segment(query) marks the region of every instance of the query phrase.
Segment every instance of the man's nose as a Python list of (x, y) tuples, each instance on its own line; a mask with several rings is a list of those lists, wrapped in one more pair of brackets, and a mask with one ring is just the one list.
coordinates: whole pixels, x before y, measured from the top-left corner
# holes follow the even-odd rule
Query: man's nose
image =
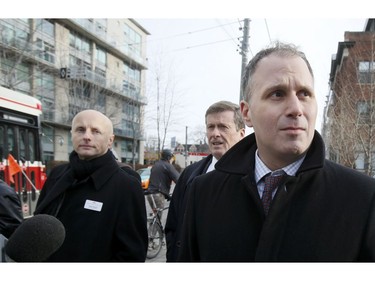
[(215, 127), (212, 131), (212, 135), (215, 136), (220, 136), (220, 131), (218, 127)]
[(84, 139), (91, 139), (92, 135), (91, 131), (90, 130), (86, 130), (84, 134)]
[(287, 113), (286, 111), (287, 116), (293, 117), (297, 117), (302, 115), (303, 113), (303, 106), (301, 102), (297, 96), (296, 95), (292, 95), (287, 101)]

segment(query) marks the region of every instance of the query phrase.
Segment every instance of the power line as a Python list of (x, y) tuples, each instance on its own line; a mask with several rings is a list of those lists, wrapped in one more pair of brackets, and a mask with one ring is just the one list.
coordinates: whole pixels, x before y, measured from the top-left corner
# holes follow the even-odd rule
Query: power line
[(190, 46), (183, 48), (172, 50), (169, 52), (181, 51), (194, 48), (201, 47), (209, 45), (211, 45), (224, 42), (228, 41), (233, 40), (233, 38), (229, 38), (229, 39), (222, 40), (206, 43), (201, 44), (192, 46)]
[[(178, 37), (195, 34), (196, 33), (208, 31), (213, 29), (222, 28), (226, 33), (229, 37), (228, 39), (218, 40), (212, 42), (208, 42), (191, 46), (189, 46), (168, 51), (167, 53), (182, 51), (205, 46), (212, 45), (229, 41), (232, 41), (237, 45), (236, 39), (240, 39), (236, 36), (233, 36), (229, 34), (227, 30), (223, 27), (226, 26), (240, 23), (244, 20), (237, 20), (239, 21), (216, 25), (211, 27), (199, 29), (194, 31), (186, 32), (169, 36), (153, 40), (154, 41), (162, 40), (167, 39), (172, 39)], [(148, 43), (152, 40), (148, 40), (147, 43)]]
[(188, 32), (181, 33), (165, 37), (161, 38), (159, 38), (151, 40), (147, 40), (147, 43), (161, 40), (172, 39), (178, 37), (195, 34), (196, 33), (202, 32), (218, 28), (222, 28), (224, 26), (236, 24), (238, 22), (229, 22), (231, 23), (217, 25), (215, 26), (210, 27), (197, 30)]
[(265, 20), (266, 30), (267, 28), (268, 37), (270, 41), (270, 44), (272, 42), (269, 30), (267, 22), (267, 19), (263, 19)]
[[(224, 27), (224, 25), (221, 25), (221, 27), (224, 31), (229, 37), (232, 37), (229, 33)], [(235, 45), (237, 46), (238, 43), (236, 42), (235, 38), (232, 38)], [(216, 19), (216, 21), (220, 23), (219, 19)], [(235, 32), (233, 30), (232, 28), (232, 32)], [(240, 27), (241, 29), (241, 26)]]

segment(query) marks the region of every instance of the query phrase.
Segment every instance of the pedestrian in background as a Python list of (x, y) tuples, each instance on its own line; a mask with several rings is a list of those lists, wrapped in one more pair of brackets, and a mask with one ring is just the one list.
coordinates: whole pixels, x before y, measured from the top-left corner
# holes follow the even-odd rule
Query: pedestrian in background
[[(163, 209), (164, 207), (166, 198), (170, 199), (169, 198), (170, 191), (172, 182), (176, 183), (180, 175), (176, 169), (171, 163), (173, 159), (173, 152), (169, 149), (164, 149), (161, 153), (161, 159), (155, 162), (151, 169), (150, 177), (149, 182), (149, 186), (147, 192), (147, 199), (149, 203), (152, 210), (156, 213), (156, 209)], [(162, 217), (162, 211), (159, 216)]]
[(7, 238), (9, 238), (20, 224), (23, 222), (23, 217), (21, 204), (20, 199), (15, 190), (6, 183), (0, 179), (0, 233)]
[(84, 110), (73, 117), (71, 132), (74, 151), (70, 154), (69, 163), (55, 167), (51, 172), (44, 185), (39, 198), (35, 214), (47, 214), (55, 216), (62, 222), (66, 230), (66, 236), (63, 245), (47, 260), (51, 262), (117, 262), (124, 261), (145, 262), (148, 244), (146, 211), (144, 197), (140, 181), (121, 169), (113, 154), (110, 150), (114, 139), (113, 126), (109, 118), (96, 110)]
[(211, 154), (199, 161), (185, 168), (180, 177), (174, 189), (168, 212), (168, 215), (165, 229), (167, 248), (167, 262), (176, 262), (181, 244), (180, 237), (181, 227), (186, 206), (185, 193), (195, 177), (206, 173), (215, 169), (216, 162), (235, 144), (245, 136), (245, 125), (243, 121), (239, 106), (229, 101), (220, 101), (213, 104), (207, 109), (205, 114), (206, 134)]
[(254, 129), (254, 133), (248, 136), (234, 146), (218, 161), (213, 172), (197, 177), (189, 190), (187, 208), (183, 224), (179, 261), (241, 262), (252, 261), (291, 261), (296, 262), (319, 261), (375, 261), (375, 179), (356, 171), (325, 159), (325, 147), (321, 136), (315, 129), (317, 113), (317, 97), (314, 91), (314, 78), (312, 69), (304, 54), (292, 45), (278, 42), (273, 46), (261, 51), (248, 63), (243, 82), (245, 98), (240, 104), (242, 115), (246, 124)]

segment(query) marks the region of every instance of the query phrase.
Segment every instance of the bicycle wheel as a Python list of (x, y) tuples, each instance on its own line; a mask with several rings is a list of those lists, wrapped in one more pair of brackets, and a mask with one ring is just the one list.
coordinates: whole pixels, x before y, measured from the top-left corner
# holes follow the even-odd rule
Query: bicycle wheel
[(151, 259), (156, 257), (159, 253), (161, 250), (163, 242), (163, 231), (160, 225), (157, 221), (152, 221), (148, 228), (148, 245), (147, 258)]

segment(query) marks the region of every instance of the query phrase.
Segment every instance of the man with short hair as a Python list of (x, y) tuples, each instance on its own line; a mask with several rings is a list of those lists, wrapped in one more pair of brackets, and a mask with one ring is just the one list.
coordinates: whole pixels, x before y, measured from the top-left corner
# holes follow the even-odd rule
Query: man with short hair
[(325, 149), (323, 140), (315, 128), (317, 113), (317, 99), (314, 89), (314, 76), (306, 56), (293, 45), (276, 42), (276, 45), (260, 51), (248, 64), (244, 78), (245, 99), (240, 102), (242, 115), (247, 126), (252, 127), (254, 132), (232, 147), (217, 163), (214, 171), (196, 178), (189, 189), (189, 198), (183, 224), (179, 261), (227, 262), (272, 261), (280, 262), (375, 261), (375, 179), (356, 171), (325, 159)]
[[(173, 159), (173, 152), (169, 149), (163, 149), (161, 153), (161, 159), (155, 162), (151, 169), (149, 184), (147, 191), (147, 199), (153, 212), (158, 211), (155, 209), (163, 209), (165, 204), (165, 199), (169, 197), (172, 182), (176, 183), (180, 175), (180, 174), (172, 164), (171, 162)], [(160, 219), (162, 216), (162, 212), (160, 212)]]
[(229, 101), (220, 101), (211, 105), (207, 110), (205, 115), (206, 133), (211, 154), (205, 158), (185, 168), (180, 178), (175, 187), (170, 205), (165, 229), (167, 246), (167, 262), (176, 262), (178, 253), (181, 246), (180, 235), (184, 212), (186, 207), (185, 196), (186, 191), (195, 177), (209, 172), (215, 169), (215, 164), (230, 148), (245, 136), (245, 125), (242, 118), (239, 106)]
[(106, 115), (94, 110), (85, 110), (80, 112), (73, 118), (71, 132), (72, 136), (73, 150), (69, 158), (69, 163), (55, 167), (51, 172), (40, 194), (35, 214), (48, 214), (56, 217), (62, 222), (66, 230), (66, 236), (63, 245), (46, 261), (55, 262), (118, 262), (122, 261), (145, 262), (148, 244), (146, 211), (144, 197), (140, 181), (122, 170), (110, 150), (114, 139), (112, 122)]

